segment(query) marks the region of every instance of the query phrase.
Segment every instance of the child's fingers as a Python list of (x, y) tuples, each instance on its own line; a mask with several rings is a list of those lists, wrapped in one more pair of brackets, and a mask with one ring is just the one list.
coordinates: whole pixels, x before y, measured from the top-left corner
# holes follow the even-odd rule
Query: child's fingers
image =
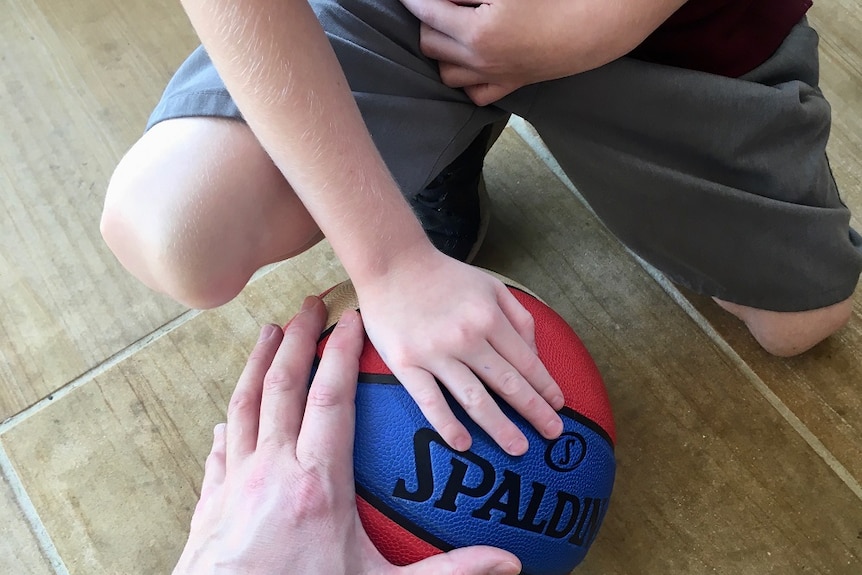
[[(469, 360), (471, 369), (480, 374), (486, 385), (527, 420), (545, 438), (555, 438), (562, 432), (563, 426), (562, 421), (554, 409), (529, 383), (530, 369), (525, 369), (522, 362), (521, 372), (506, 360), (499, 351), (487, 343), (485, 349), (472, 355)], [(522, 341), (522, 352), (544, 369), (537, 357), (531, 354)], [(514, 453), (506, 450), (516, 456), (524, 452)], [(498, 436), (492, 435), (496, 441)], [(529, 365), (529, 358), (525, 363)], [(506, 444), (500, 443), (504, 448)]]
[(532, 388), (555, 410), (562, 408), (565, 402), (562, 391), (539, 358), (535, 341), (535, 325), (532, 316), (504, 286), (504, 293), (498, 294), (498, 302), (510, 326), (507, 330), (506, 325), (492, 333), (489, 340), (494, 349), (510, 363), (529, 383)]
[[(517, 456), (526, 452), (528, 445), (527, 439), (514, 423), (506, 416), (483, 384), (470, 369), (462, 363), (453, 361), (438, 371), (437, 375), (444, 383), (454, 398), (464, 409), (469, 417), (509, 454)], [(524, 380), (510, 369), (510, 373), (523, 381), (522, 387), (530, 388)], [(490, 368), (490, 362), (483, 364), (479, 369)], [(486, 371), (479, 371), (474, 367), (475, 371), (485, 377)]]
[(497, 287), (497, 298), (498, 304), (506, 317), (517, 332), (534, 353), (538, 354), (535, 338), (535, 322), (532, 315), (515, 297), (504, 284), (500, 283)]
[(469, 7), (463, 7), (448, 0), (401, 0), (405, 7), (415, 15), (432, 28), (440, 31), (444, 34), (456, 39), (464, 38), (472, 29), (474, 22), (473, 17), (475, 10)]
[(420, 368), (411, 368), (400, 374), (396, 374), (399, 380), (411, 396), (429, 423), (440, 435), (447, 444), (457, 451), (465, 451), (470, 448), (472, 440), (466, 428), (455, 416), (448, 404), (434, 376), (430, 373)]

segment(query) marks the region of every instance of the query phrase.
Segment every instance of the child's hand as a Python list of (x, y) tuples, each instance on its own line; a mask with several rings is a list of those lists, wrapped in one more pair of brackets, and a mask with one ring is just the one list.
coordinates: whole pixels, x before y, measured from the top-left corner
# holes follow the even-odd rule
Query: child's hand
[(472, 441), (465, 427), (455, 418), (435, 380), (439, 380), (466, 411), (505, 451), (513, 455), (523, 454), (528, 448), (526, 437), (505, 415), (486, 390), (486, 385), (519, 412), (545, 437), (552, 438), (562, 433), (562, 421), (555, 411), (564, 405), (562, 393), (536, 354), (533, 318), (501, 282), (480, 270), (435, 252), (432, 256), (399, 268), (386, 275), (356, 288), (368, 335), (384, 361), (412, 396), (427, 419), (449, 445), (458, 450), (468, 450)]

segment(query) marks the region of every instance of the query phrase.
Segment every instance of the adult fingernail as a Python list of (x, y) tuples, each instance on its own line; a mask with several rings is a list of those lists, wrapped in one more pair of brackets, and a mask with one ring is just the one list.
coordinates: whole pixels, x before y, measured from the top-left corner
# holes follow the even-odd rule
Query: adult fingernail
[(353, 324), (356, 320), (359, 314), (354, 310), (346, 310), (342, 315), (337, 324), (337, 327), (346, 327)]
[(304, 300), (300, 309), (300, 312), (308, 311), (315, 305), (319, 298), (312, 296), (307, 296)]
[(273, 336), (280, 328), (272, 324), (267, 324), (262, 327), (258, 341), (261, 342), (266, 340)]
[(506, 450), (510, 455), (518, 456), (524, 454), (527, 450), (529, 446), (527, 441), (525, 437), (520, 437), (513, 440), (507, 445)]
[(516, 575), (520, 572), (520, 568), (515, 564), (508, 561), (497, 565), (491, 570), (490, 575)]

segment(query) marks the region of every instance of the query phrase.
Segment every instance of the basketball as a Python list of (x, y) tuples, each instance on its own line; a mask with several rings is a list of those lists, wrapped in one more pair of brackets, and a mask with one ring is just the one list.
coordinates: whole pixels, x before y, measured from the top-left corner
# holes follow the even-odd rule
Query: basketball
[[(378, 550), (393, 564), (406, 565), (440, 552), (472, 545), (489, 545), (510, 551), (521, 559), (524, 575), (566, 575), (583, 560), (607, 512), (615, 474), (615, 430), (607, 394), (596, 365), (575, 332), (557, 313), (523, 288), (500, 277), (535, 320), (535, 336), (540, 358), (563, 391), (566, 406), (559, 411), (565, 425), (562, 435), (555, 440), (547, 440), (509, 406), (498, 400), (505, 414), (519, 426), (531, 445), (524, 456), (508, 456), (463, 410), (444, 390), (451, 409), (470, 432), (474, 442), (467, 453), (450, 449), (428, 423), (409, 394), (393, 376), (367, 339), (361, 356), (356, 401), (356, 433), (354, 455), (356, 498), (361, 521)], [(331, 330), (345, 308), (359, 309), (352, 285), (345, 281), (321, 296), (329, 311), (328, 327), (317, 345), (319, 359)]]

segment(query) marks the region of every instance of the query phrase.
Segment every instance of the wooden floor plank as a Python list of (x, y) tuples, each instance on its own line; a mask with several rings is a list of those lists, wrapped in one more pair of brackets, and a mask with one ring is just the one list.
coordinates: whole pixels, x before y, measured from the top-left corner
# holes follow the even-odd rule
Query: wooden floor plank
[[(598, 548), (590, 556), (585, 573), (855, 573), (862, 570), (862, 546), (856, 538), (862, 503), (771, 407), (729, 357), (717, 352), (705, 335), (678, 317), (682, 312), (654, 294), (648, 280), (617, 262), (621, 248), (594, 231), (600, 224), (574, 210), (561, 209), (570, 204), (553, 194), (543, 194), (542, 186), (550, 186), (539, 165), (518, 161), (523, 151), (512, 145), (494, 151), (506, 156), (493, 165), (513, 168), (485, 170), (499, 220), (488, 235), (494, 251), (483, 253), (477, 263), (509, 275), (535, 289), (564, 314), (595, 355), (608, 384), (620, 429), (620, 477), (615, 504), (625, 506), (639, 497), (647, 497), (615, 515), (613, 505)], [(810, 491), (827, 490), (824, 500), (835, 511), (811, 520), (804, 544), (788, 531), (802, 527), (794, 522), (810, 504)], [(840, 529), (817, 534), (818, 526), (835, 518)], [(500, 195), (515, 205), (504, 212)], [(656, 549), (673, 549), (666, 557), (656, 553)]]
[[(711, 340), (643, 272), (519, 142), (508, 132), (489, 160), (488, 180), (495, 202), (495, 219), (480, 264), (507, 274), (538, 291), (579, 331), (596, 357), (610, 389), (619, 427), (619, 478), (610, 513), (600, 538), (579, 574), (862, 574), (862, 505), (852, 488), (862, 482), (862, 302), (858, 297), (851, 326), (801, 359), (783, 360), (768, 357), (754, 345), (744, 328), (702, 297), (687, 296), (732, 350)], [(0, 422), (16, 413), (179, 314), (182, 308), (145, 290), (116, 264), (98, 236), (98, 221), (105, 184), (118, 159), (136, 137), (170, 74), (196, 41), (176, 0), (101, 0), (79, 3), (50, 0), (0, 0), (0, 99), (16, 104), (0, 109), (4, 137), (0, 142)], [(260, 322), (286, 318), (306, 293), (324, 288), (344, 275), (325, 246), (265, 277), (233, 304), (193, 320), (7, 432), (2, 439), (71, 573), (166, 573), (184, 538), (213, 424), (223, 417), (224, 405)], [(822, 86), (835, 114), (828, 155), (844, 199), (854, 211), (853, 226), (862, 227), (862, 0), (818, 0), (809, 18), (821, 35)], [(4, 480), (0, 480), (0, 573), (52, 573)], [(778, 411), (756, 387), (761, 382), (780, 404)]]
[[(488, 182), (494, 202), (494, 221), (479, 263), (505, 274), (535, 290), (576, 328), (597, 360), (610, 392), (618, 425), (618, 481), (604, 529), (580, 573), (625, 574), (858, 574), (862, 566), (862, 551), (857, 535), (862, 522), (861, 502), (756, 389), (748, 378), (623, 250), (516, 136), (508, 131), (489, 157)], [(247, 289), (238, 300), (222, 309), (200, 315), (6, 433), (2, 439), (56, 545), (72, 574), (167, 572), (178, 555), (195, 499), (213, 424), (221, 420), (229, 394), (261, 321), (284, 320), (305, 294), (326, 287), (343, 275), (324, 246), (307, 257), (280, 266)]]
[[(102, 241), (98, 229), (105, 187), (117, 160), (142, 130), (146, 117), (179, 59), (182, 45), (192, 45), (193, 36), (177, 2), (116, 2), (76, 3), (0, 0), (0, 55), (0, 100), (15, 103), (0, 108), (4, 136), (0, 143), (0, 365), (0, 421), (8, 418), (181, 313), (183, 308), (148, 291), (121, 269)], [(165, 50), (166, 37), (174, 49)]]
[[(747, 364), (835, 457), (857, 484), (862, 484), (862, 297), (857, 293), (853, 315), (848, 327), (810, 352), (800, 357), (786, 360), (770, 357), (759, 349), (742, 325), (719, 310), (707, 299), (689, 295), (690, 299)], [(825, 0), (815, 4), (809, 19), (821, 36), (821, 85), (833, 108), (833, 127), (827, 151), (835, 178), (845, 202), (853, 212), (853, 226), (862, 233), (862, 40), (862, 3), (857, 0)]]
[[(16, 427), (3, 437), (16, 464), (23, 464), (20, 473), (71, 573), (166, 573), (185, 537), (190, 512), (200, 483), (203, 461), (198, 455), (208, 450), (213, 425), (222, 420), (225, 406), (261, 323), (286, 321), (308, 293), (318, 293), (346, 277), (327, 246), (321, 246), (258, 280), (240, 299), (217, 312), (204, 313)], [(22, 452), (24, 436), (31, 453)], [(38, 435), (44, 439), (30, 443)]]

